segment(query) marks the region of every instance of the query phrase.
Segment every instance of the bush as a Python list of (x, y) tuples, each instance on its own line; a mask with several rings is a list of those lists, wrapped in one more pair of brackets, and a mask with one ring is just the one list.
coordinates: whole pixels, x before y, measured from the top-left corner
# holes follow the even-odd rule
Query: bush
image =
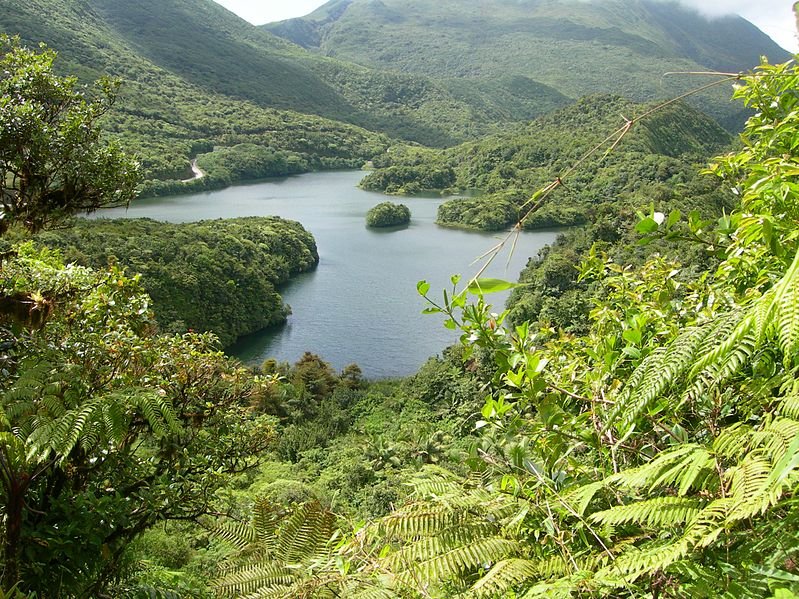
[(390, 202), (384, 202), (377, 205), (368, 211), (366, 217), (367, 226), (372, 227), (386, 227), (406, 225), (410, 222), (411, 214), (409, 208), (403, 204), (397, 204)]

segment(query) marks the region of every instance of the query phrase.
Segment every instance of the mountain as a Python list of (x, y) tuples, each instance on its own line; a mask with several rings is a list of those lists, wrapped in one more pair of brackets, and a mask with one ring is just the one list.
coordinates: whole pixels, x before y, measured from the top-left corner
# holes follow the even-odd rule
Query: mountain
[[(265, 25), (265, 29), (318, 53), (376, 68), (385, 68), (439, 78), (486, 82), (498, 75), (527, 77), (575, 98), (592, 93), (618, 93), (639, 101), (672, 96), (699, 84), (695, 78), (673, 76), (665, 78), (663, 73), (714, 70), (738, 72), (757, 65), (762, 54), (774, 62), (786, 61), (790, 55), (748, 21), (734, 15), (711, 20), (674, 2), (640, 0), (424, 0), (332, 0), (306, 17)], [(723, 121), (734, 120), (738, 111), (729, 104), (727, 88), (700, 100), (717, 117)]]
[[(190, 77), (155, 62), (119, 32), (103, 14), (98, 3), (87, 0), (5, 0), (0, 7), (0, 32), (19, 34), (24, 42), (33, 45), (43, 41), (60, 53), (55, 66), (63, 73), (74, 74), (87, 83), (105, 75), (120, 78), (123, 84), (117, 103), (105, 118), (104, 129), (122, 139), (124, 146), (139, 155), (148, 179), (179, 179), (191, 176), (190, 163), (192, 157), (211, 152), (216, 148), (235, 148), (252, 144), (287, 153), (295, 162), (299, 160), (309, 168), (356, 167), (385, 149), (389, 138), (352, 125), (287, 109), (275, 109), (213, 90), (192, 81)], [(195, 186), (222, 185), (231, 181), (205, 177)], [(195, 36), (202, 37), (204, 29), (198, 29)]]
[[(569, 3), (564, 0), (444, 0), (434, 3), (421, 0), (333, 0), (308, 17), (263, 28), (254, 27), (210, 0), (5, 0), (0, 5), (0, 31), (20, 35), (26, 43), (45, 42), (59, 52), (59, 68), (88, 82), (106, 74), (125, 82), (117, 105), (105, 125), (142, 158), (152, 194), (225, 185), (255, 173), (286, 174), (310, 169), (356, 167), (385, 152), (392, 138), (441, 148), (507, 130), (567, 104), (587, 92), (609, 90), (637, 99), (670, 96), (696, 82), (662, 76), (663, 71), (748, 66), (751, 56), (766, 52), (776, 61), (785, 54), (743, 19), (720, 19), (717, 32), (700, 17), (675, 5), (615, 0)], [(700, 102), (728, 125), (740, 115), (724, 89)], [(191, 158), (213, 167), (209, 176), (189, 184), (157, 182), (191, 177)], [(259, 163), (256, 168), (237, 168), (236, 162)]]
[[(381, 71), (322, 57), (247, 23), (211, 0), (86, 0), (67, 2), (60, 0), (9, 0), (0, 7), (0, 29), (19, 34), (30, 43), (45, 41), (60, 52), (68, 68), (88, 76), (106, 71), (132, 81), (152, 80), (153, 67), (176, 78), (202, 91), (272, 109), (289, 110), (344, 122), (399, 138), (435, 146), (449, 145), (491, 131), (496, 122), (527, 120), (566, 103), (569, 99), (548, 86), (508, 77), (497, 89), (452, 90), (425, 76)], [(175, 84), (171, 81), (157, 91), (171, 91)]]

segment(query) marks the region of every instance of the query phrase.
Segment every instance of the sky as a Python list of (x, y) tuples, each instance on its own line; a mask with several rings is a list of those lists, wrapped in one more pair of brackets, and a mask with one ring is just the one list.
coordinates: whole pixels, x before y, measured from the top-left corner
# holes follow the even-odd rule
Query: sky
[[(739, 14), (756, 25), (784, 48), (793, 52), (799, 52), (799, 44), (796, 37), (795, 20), (791, 10), (792, 0), (679, 0), (681, 4), (692, 6), (708, 16), (717, 16), (733, 13)], [(327, 0), (215, 0), (219, 3), (246, 20), (257, 25), (306, 15), (323, 4)]]

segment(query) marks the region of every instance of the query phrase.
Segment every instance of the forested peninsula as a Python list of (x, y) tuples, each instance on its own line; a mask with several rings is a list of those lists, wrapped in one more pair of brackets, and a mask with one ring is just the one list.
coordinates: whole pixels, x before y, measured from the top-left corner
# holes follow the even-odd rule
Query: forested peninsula
[(298, 223), (274, 217), (251, 217), (179, 224), (163, 223), (145, 219), (77, 221), (68, 229), (45, 232), (35, 237), (37, 242), (60, 251), (67, 262), (100, 269), (112, 264), (126, 269), (128, 273), (141, 275), (142, 286), (153, 301), (152, 308), (162, 331), (180, 333), (188, 330), (214, 332), (222, 345), (229, 345), (241, 336), (284, 322), (289, 311), (276, 289), (294, 275), (313, 269), (320, 260), (313, 237)]
[[(0, 571), (0, 599), (88, 598), (495, 599), (550, 597), (799, 597), (795, 547), (799, 545), (799, 398), (796, 380), (799, 367), (799, 65), (740, 16), (709, 20), (680, 5), (639, 0), (487, 0), (484, 6), (464, 0), (331, 0), (306, 17), (255, 28), (210, 0), (87, 1), (11, 0), (0, 8)], [(440, 204), (439, 225), (497, 233), (482, 261), (503, 260), (523, 231), (558, 226), (563, 234), (530, 260), (519, 281), (453, 274), (444, 290), (420, 279), (415, 294), (432, 326), (453, 330), (456, 342), (404, 379), (367, 380), (356, 363), (337, 370), (311, 348), (292, 363), (271, 359), (245, 365), (222, 350), (241, 335), (285, 321), (288, 311), (279, 291), (292, 277), (325, 266), (313, 235), (300, 223), (269, 215), (175, 223), (81, 217), (149, 195), (202, 191), (254, 179), (367, 165), (362, 187), (390, 194), (469, 192)], [(375, 242), (402, 239), (414, 226), (383, 234), (363, 229), (364, 213), (348, 215)], [(705, 79), (663, 87), (664, 72), (714, 72)], [(352, 280), (350, 293), (379, 294), (381, 288)], [(406, 207), (386, 201), (388, 216), (410, 217)], [(510, 290), (507, 306), (497, 305), (495, 292)], [(378, 334), (364, 323), (352, 336)]]

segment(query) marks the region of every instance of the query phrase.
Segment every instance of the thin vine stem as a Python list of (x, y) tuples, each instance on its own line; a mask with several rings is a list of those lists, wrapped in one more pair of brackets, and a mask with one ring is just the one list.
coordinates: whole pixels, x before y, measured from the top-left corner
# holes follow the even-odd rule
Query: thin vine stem
[[(507, 245), (509, 240), (514, 239), (508, 259), (509, 261), (516, 246), (516, 241), (523, 228), (524, 222), (540, 209), (553, 193), (568, 179), (590, 159), (606, 148), (599, 161), (603, 160), (615, 150), (637, 123), (684, 99), (729, 82), (739, 80), (746, 75), (739, 73), (705, 72), (686, 72), (681, 74), (718, 76), (722, 78), (692, 89), (660, 103), (638, 115), (629, 119), (623, 116), (624, 123), (587, 151), (562, 173), (532, 194), (530, 198), (519, 207), (520, 216), (511, 230), (496, 244), (473, 261), (472, 264), (483, 262), (480, 268), (471, 278), (467, 286), (473, 284), (486, 270)], [(675, 75), (681, 73), (671, 72), (665, 75)]]

